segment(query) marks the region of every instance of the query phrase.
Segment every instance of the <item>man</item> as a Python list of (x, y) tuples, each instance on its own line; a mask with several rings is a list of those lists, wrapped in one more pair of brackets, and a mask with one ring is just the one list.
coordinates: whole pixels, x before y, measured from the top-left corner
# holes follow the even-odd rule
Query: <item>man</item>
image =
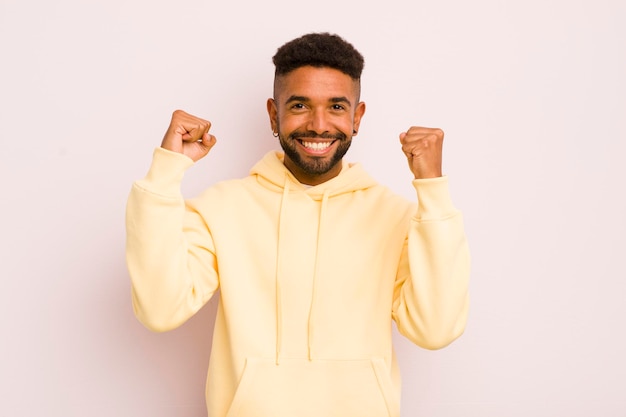
[(127, 208), (127, 256), (132, 285), (133, 305), (137, 318), (149, 328), (161, 332), (181, 325), (221, 289), (206, 389), (208, 413), (213, 417), (290, 417), (316, 416), (364, 417), (399, 416), (400, 376), (392, 345), (392, 319), (401, 333), (420, 346), (430, 349), (445, 347), (463, 333), (468, 311), (469, 256), (460, 213), (453, 207), (441, 169), (443, 131), (413, 126), (399, 137), (413, 176), (419, 204), (410, 203), (368, 177), (360, 165), (344, 163), (343, 158), (357, 132), (366, 107), (359, 99), (363, 57), (346, 41), (331, 34), (309, 34), (283, 45), (272, 59), (276, 67), (273, 96), (267, 103), (270, 124), (285, 153), (271, 152), (255, 165), (248, 177), (216, 184), (194, 199), (184, 201), (179, 188), (184, 171), (210, 151), (217, 141), (209, 132), (210, 122), (176, 110), (147, 176), (133, 185)]

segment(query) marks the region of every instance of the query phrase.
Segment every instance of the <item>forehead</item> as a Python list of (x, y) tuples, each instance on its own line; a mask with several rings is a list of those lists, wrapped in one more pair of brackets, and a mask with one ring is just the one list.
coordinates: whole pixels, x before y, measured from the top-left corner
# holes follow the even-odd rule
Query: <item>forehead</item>
[(288, 97), (294, 95), (306, 97), (312, 100), (328, 100), (334, 97), (349, 97), (352, 101), (356, 98), (358, 87), (358, 81), (353, 80), (350, 76), (336, 69), (325, 67), (320, 67), (305, 66), (296, 69), (284, 75), (277, 77), (275, 81), (275, 98), (280, 100), (281, 97)]

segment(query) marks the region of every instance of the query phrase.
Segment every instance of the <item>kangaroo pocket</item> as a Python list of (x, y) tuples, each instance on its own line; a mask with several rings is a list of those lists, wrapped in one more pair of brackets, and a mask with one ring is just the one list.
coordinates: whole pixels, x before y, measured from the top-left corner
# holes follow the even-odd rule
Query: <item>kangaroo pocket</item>
[(386, 365), (382, 359), (360, 360), (328, 360), (282, 359), (279, 366), (273, 360), (248, 359), (242, 377), (227, 416), (229, 417), (399, 417), (399, 401), (391, 383)]

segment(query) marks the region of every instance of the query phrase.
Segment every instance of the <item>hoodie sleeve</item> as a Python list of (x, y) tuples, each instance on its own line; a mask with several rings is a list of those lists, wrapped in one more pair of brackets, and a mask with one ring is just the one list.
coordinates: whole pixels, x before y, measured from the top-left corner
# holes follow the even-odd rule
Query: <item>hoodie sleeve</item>
[(180, 186), (184, 173), (194, 163), (190, 158), (158, 147), (154, 152), (152, 164), (146, 177), (134, 183), (128, 199), (126, 211), (126, 259), (131, 280), (132, 302), (136, 317), (148, 328), (154, 331), (166, 331), (179, 326), (194, 314), (208, 301), (218, 288), (215, 252), (210, 234), (200, 215), (187, 207), (180, 191)]
[(470, 256), (463, 225), (462, 215), (452, 204), (449, 193), (447, 176), (433, 179), (414, 180), (413, 184), (417, 192), (418, 200), (417, 212), (410, 222), (410, 228), (403, 249), (394, 291), (393, 316), (401, 333), (419, 346), (429, 349), (440, 349), (451, 343), (463, 333), (467, 320), (469, 304), (468, 288), (470, 271)]

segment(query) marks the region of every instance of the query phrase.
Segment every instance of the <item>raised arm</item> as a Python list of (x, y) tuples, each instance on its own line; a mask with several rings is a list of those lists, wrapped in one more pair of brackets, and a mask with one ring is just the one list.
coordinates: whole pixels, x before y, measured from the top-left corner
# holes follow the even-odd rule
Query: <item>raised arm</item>
[(126, 246), (127, 264), (131, 279), (133, 308), (138, 319), (147, 327), (156, 331), (164, 331), (177, 327), (199, 310), (219, 287), (213, 244), (210, 234), (199, 214), (186, 206), (180, 190), (180, 186), (184, 173), (193, 163), (206, 155), (216, 142), (215, 137), (209, 134), (210, 122), (177, 110), (173, 115), (161, 146), (155, 150), (151, 167), (146, 177), (133, 184), (127, 203), (126, 220), (127, 239)]
[(400, 333), (424, 348), (437, 349), (448, 345), (463, 333), (467, 320), (469, 305), (469, 293), (470, 257), (461, 214), (452, 204), (449, 193), (447, 177), (441, 176), (443, 133), (440, 129), (413, 127), (400, 135), (402, 147), (415, 178), (413, 182), (418, 198), (418, 209), (411, 222), (398, 270), (394, 294), (393, 315)]

